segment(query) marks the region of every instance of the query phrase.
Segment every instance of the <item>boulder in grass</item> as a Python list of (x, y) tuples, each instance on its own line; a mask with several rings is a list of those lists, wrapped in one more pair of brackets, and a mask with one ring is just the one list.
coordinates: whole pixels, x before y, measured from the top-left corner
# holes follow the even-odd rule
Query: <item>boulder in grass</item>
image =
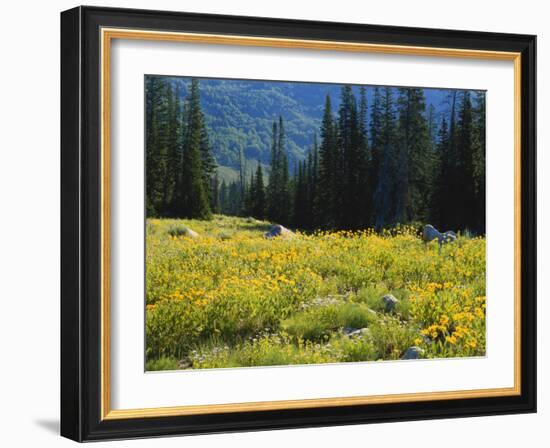
[(419, 359), (423, 357), (424, 351), (424, 350), (419, 347), (415, 346), (408, 347), (401, 359), (404, 360), (408, 360)]
[(429, 224), (424, 226), (423, 230), (422, 239), (425, 243), (428, 243), (437, 238), (440, 236), (440, 232), (431, 225)]
[(191, 238), (195, 239), (199, 237), (199, 234), (191, 229), (189, 228), (187, 228), (187, 231), (186, 236)]
[(171, 236), (175, 237), (179, 237), (183, 236), (195, 239), (199, 237), (199, 234), (188, 227), (180, 225), (176, 225), (169, 228), (168, 232)]
[(446, 231), (448, 232), (444, 232), (441, 236), (441, 239), (439, 240), (440, 244), (444, 244), (456, 241), (457, 237), (457, 235), (452, 231)]
[(344, 327), (343, 332), (343, 334), (351, 338), (360, 337), (369, 334), (370, 330), (366, 327), (362, 328)]
[(381, 300), (383, 301), (384, 307), (385, 312), (390, 312), (394, 311), (395, 307), (399, 301), (399, 300), (392, 295), (390, 294), (386, 294), (388, 295), (383, 296)]
[(457, 235), (452, 231), (447, 231), (443, 233), (440, 232), (431, 225), (427, 224), (429, 225), (424, 226), (422, 237), (422, 240), (426, 243), (428, 243), (437, 238), (440, 249), (443, 244), (445, 244), (456, 241)]
[(269, 230), (264, 234), (264, 238), (269, 239), (280, 237), (285, 239), (289, 239), (294, 237), (296, 235), (292, 231), (279, 224), (273, 224), (269, 226)]

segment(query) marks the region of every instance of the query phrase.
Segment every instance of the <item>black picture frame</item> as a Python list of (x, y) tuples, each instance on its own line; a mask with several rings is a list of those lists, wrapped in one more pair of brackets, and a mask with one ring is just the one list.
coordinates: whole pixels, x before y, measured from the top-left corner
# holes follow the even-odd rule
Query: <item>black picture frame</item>
[[(387, 26), (230, 16), (90, 7), (78, 7), (61, 13), (61, 421), (61, 435), (79, 441), (306, 427), (536, 412), (536, 75), (536, 36), (526, 35), (412, 28)], [(521, 395), (511, 396), (312, 408), (105, 420), (101, 418), (101, 257), (100, 112), (100, 31), (102, 27), (316, 40), (513, 52), (521, 54), (521, 313)]]

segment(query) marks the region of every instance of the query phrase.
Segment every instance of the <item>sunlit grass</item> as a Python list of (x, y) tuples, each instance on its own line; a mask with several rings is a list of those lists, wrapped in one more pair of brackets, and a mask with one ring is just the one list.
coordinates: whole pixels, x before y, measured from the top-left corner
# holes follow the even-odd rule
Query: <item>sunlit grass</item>
[[(380, 235), (371, 230), (360, 232), (319, 232), (309, 235), (297, 233), (295, 238), (266, 240), (262, 237), (270, 223), (248, 218), (216, 216), (210, 221), (148, 219), (146, 242), (146, 349), (148, 370), (163, 370), (161, 359), (171, 368), (180, 364), (195, 368), (227, 367), (399, 359), (409, 346), (415, 345), (423, 349), (423, 357), (479, 356), (485, 354), (485, 240), (481, 238), (459, 237), (456, 243), (445, 245), (439, 252), (437, 243), (426, 245), (416, 236), (416, 229), (404, 227), (390, 233)], [(391, 312), (386, 311), (381, 296), (393, 294), (399, 301)], [(350, 338), (345, 332), (365, 328), (369, 330)], [(187, 236), (186, 227), (200, 234), (195, 239)]]

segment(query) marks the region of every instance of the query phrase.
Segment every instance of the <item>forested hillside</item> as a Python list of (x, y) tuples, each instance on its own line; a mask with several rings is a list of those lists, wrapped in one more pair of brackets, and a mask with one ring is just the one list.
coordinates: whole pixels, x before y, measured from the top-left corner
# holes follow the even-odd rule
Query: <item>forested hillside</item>
[(383, 228), (399, 223), (428, 222), (455, 230), (485, 231), (485, 92), (469, 91), (270, 82), (202, 80), (151, 76), (146, 78), (147, 164), (147, 216), (209, 219), (212, 213), (249, 216), (307, 230)]
[[(212, 150), (218, 164), (223, 167), (220, 171), (221, 179), (232, 180), (236, 179), (239, 163), (239, 152), (242, 148), (244, 159), (255, 162), (259, 160), (265, 164), (269, 164), (272, 123), (280, 114), (285, 121), (289, 165), (292, 170), (296, 162), (304, 159), (313, 140), (314, 133), (318, 131), (322, 119), (324, 99), (327, 94), (333, 98), (333, 104), (336, 109), (339, 105), (339, 94), (341, 86), (333, 84), (278, 82), (238, 80), (201, 79), (201, 104), (210, 134)], [(449, 91), (434, 89), (426, 89), (426, 103), (435, 107), (436, 113), (448, 111), (449, 107), (448, 95)], [(191, 83), (191, 78), (170, 77), (165, 79), (178, 89), (182, 100), (188, 96)], [(374, 87), (366, 87), (367, 100), (371, 103), (374, 93)], [(358, 87), (354, 87), (354, 91), (358, 94)], [(250, 172), (252, 168), (248, 167), (246, 171)]]

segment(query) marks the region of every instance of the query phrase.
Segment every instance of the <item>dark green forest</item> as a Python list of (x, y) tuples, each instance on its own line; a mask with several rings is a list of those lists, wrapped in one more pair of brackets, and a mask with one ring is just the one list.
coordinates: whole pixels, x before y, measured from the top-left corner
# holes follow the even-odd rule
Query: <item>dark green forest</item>
[(254, 217), (305, 230), (336, 229), (386, 228), (399, 223), (431, 223), (445, 230), (468, 230), (477, 234), (485, 233), (485, 91), (447, 90), (445, 96), (448, 112), (437, 111), (433, 104), (426, 105), (426, 89), (412, 88), (373, 87), (369, 96), (365, 87), (343, 85), (338, 89), (331, 85), (319, 107), (323, 110), (320, 125), (308, 128), (311, 134), (309, 149), (300, 161), (289, 149), (288, 122), (273, 109), (269, 139), (259, 141), (258, 155), (267, 151), (270, 159), (251, 162), (241, 147), (238, 152), (236, 178), (230, 182), (220, 175), (212, 143), (219, 140), (212, 137), (201, 103), (199, 80), (193, 79), (183, 95), (181, 85), (162, 77), (146, 77), (146, 216), (209, 219), (213, 213)]

